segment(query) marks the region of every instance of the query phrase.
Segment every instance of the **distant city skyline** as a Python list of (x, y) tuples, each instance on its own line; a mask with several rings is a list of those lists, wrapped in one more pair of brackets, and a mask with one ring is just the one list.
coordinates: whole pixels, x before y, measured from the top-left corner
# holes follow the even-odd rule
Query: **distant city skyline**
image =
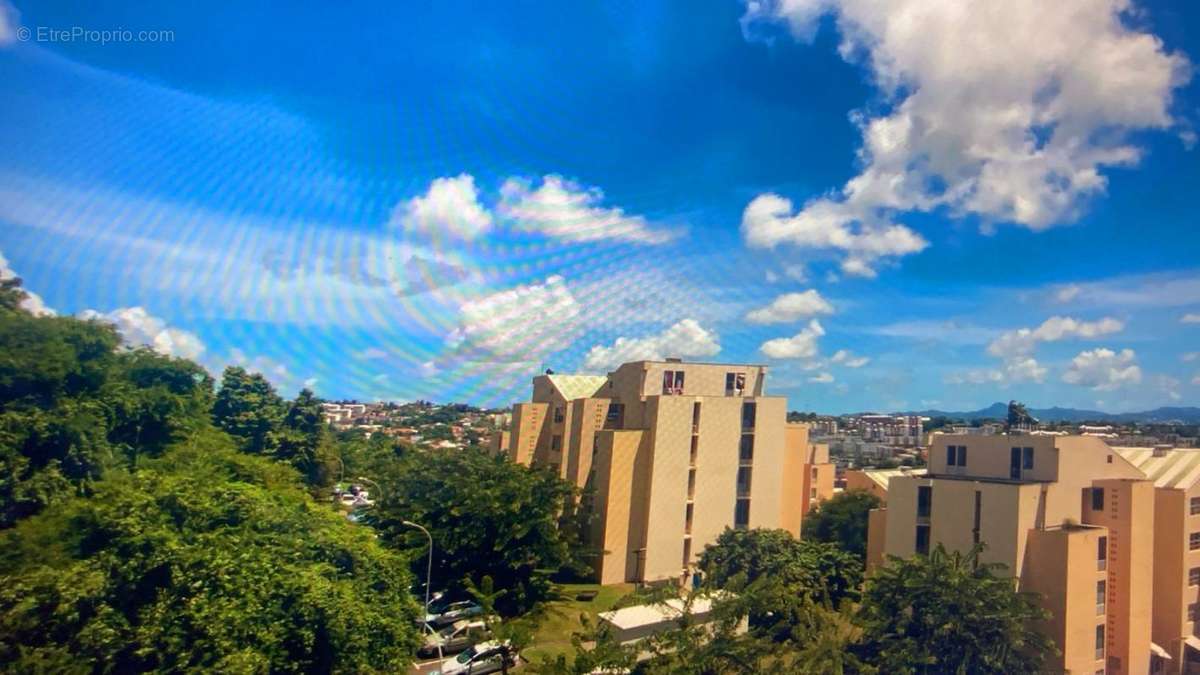
[[(226, 8), (159, 5), (124, 8), (0, 1), (0, 275), (23, 277), (35, 310), (113, 320), (129, 342), (200, 361), (216, 375), (228, 363), (260, 370), (288, 395), (307, 385), (327, 399), (463, 402), (500, 408), (527, 397), (531, 379), (544, 371), (603, 374), (625, 361), (660, 358), (767, 364), (767, 393), (788, 398), (788, 409), (831, 413), (979, 409), (1000, 400), (1117, 412), (1200, 405), (1200, 242), (1196, 210), (1200, 7), (1193, 3), (1097, 1), (1084, 20), (1066, 4), (1012, 3), (1000, 18), (951, 4), (929, 7), (920, 26), (905, 24), (906, 1), (862, 13), (854, 2), (639, 3), (493, 6), (448, 2), (412, 6), (300, 7), (278, 18), (253, 1)], [(44, 29), (169, 31), (169, 40), (110, 42), (49, 39)]]

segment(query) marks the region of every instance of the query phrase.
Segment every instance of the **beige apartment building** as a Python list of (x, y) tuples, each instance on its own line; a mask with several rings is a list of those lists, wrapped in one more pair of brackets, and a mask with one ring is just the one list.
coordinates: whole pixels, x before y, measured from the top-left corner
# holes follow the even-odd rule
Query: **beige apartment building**
[[(1144, 674), (1178, 666), (1180, 660), (1152, 637), (1152, 604), (1160, 560), (1156, 550), (1156, 507), (1162, 500), (1154, 480), (1099, 438), (1075, 436), (1004, 435), (937, 435), (932, 437), (927, 475), (891, 476), (887, 484), (887, 507), (871, 514), (868, 549), (902, 557), (926, 552), (941, 542), (949, 550), (967, 550), (977, 543), (987, 545), (981, 559), (1005, 565), (1021, 590), (1038, 593), (1051, 618), (1040, 627), (1057, 645), (1062, 654), (1050, 665), (1054, 672)], [(1174, 640), (1178, 643), (1182, 614), (1176, 614)]]
[(1144, 473), (1155, 485), (1152, 621), (1152, 640), (1167, 652), (1162, 673), (1200, 673), (1200, 639), (1195, 632), (1200, 618), (1200, 449), (1146, 448), (1126, 448), (1116, 447), (1115, 451)]
[(786, 424), (786, 398), (765, 395), (765, 366), (692, 363), (670, 360), (628, 362), (606, 376), (545, 374), (534, 378), (531, 402), (515, 404), (507, 437), (498, 436), (494, 446), (518, 463), (547, 467), (584, 490), (581, 506), (591, 515), (587, 544), (595, 550), (594, 572), (599, 583), (677, 581), (688, 573), (700, 552), (727, 528), (761, 527), (785, 529), (798, 536), (802, 517), (815, 503), (832, 495), (834, 474), (827, 447), (809, 444), (807, 426)]

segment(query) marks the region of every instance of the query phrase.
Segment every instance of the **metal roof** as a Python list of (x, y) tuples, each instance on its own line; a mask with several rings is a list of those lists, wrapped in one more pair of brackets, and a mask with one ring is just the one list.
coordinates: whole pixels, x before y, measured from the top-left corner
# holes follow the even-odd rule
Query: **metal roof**
[(591, 398), (606, 383), (608, 378), (604, 376), (553, 374), (547, 376), (551, 382), (567, 401), (583, 398)]
[(1181, 449), (1169, 449), (1161, 452), (1161, 456), (1155, 456), (1155, 449), (1147, 447), (1113, 447), (1112, 450), (1139, 469), (1159, 488), (1188, 489), (1200, 480), (1200, 449), (1193, 448)]

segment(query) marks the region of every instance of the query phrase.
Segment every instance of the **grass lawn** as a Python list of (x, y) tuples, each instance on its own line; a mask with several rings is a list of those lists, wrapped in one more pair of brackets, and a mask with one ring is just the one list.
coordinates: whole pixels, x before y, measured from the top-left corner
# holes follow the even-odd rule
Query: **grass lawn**
[[(556, 586), (559, 599), (548, 602), (519, 620), (531, 626), (534, 636), (531, 646), (522, 653), (523, 657), (532, 662), (536, 662), (544, 658), (553, 659), (565, 654), (569, 660), (574, 651), (571, 642), (572, 635), (582, 629), (580, 614), (587, 614), (594, 621), (598, 613), (609, 610), (620, 599), (634, 591), (634, 584), (622, 584), (606, 586), (595, 584), (560, 584)], [(595, 591), (599, 594), (590, 601), (576, 601), (576, 595), (585, 591)]]

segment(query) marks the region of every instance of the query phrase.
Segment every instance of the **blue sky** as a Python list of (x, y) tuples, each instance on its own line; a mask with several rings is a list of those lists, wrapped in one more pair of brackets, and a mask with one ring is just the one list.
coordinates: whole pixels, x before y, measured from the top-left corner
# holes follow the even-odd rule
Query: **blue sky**
[(865, 0), (579, 3), (310, 3), (281, 12), (266, 3), (187, 7), (179, 4), (0, 2), (0, 273), (20, 275), (45, 309), (114, 320), (128, 340), (199, 360), (214, 371), (235, 362), (262, 370), (289, 394), (306, 383), (328, 398), (462, 400), (499, 406), (527, 396), (529, 378), (542, 370), (602, 372), (622, 360), (664, 357), (770, 364), (769, 389), (805, 410), (970, 409), (1003, 399), (1120, 411), (1200, 403), (1200, 234), (1196, 224), (1199, 6), (1189, 3), (892, 2), (882, 10)]

